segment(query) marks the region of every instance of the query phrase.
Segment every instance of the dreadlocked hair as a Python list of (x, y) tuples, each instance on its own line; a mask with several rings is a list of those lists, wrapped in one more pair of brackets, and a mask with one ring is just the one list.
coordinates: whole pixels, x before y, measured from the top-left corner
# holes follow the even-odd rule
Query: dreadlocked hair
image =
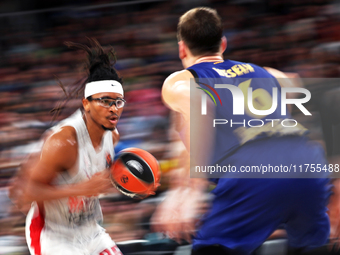
[(82, 78), (78, 80), (74, 83), (68, 86), (68, 92), (62, 84), (58, 79), (58, 83), (64, 92), (66, 98), (60, 102), (58, 106), (51, 111), (54, 112), (54, 116), (53, 120), (55, 120), (68, 101), (73, 98), (77, 98), (84, 95), (84, 91), (86, 83), (95, 81), (108, 80), (115, 80), (121, 83), (123, 83), (116, 70), (113, 66), (115, 65), (116, 61), (116, 55), (114, 50), (111, 46), (109, 49), (105, 50), (95, 38), (87, 38), (90, 44), (90, 47), (84, 44), (69, 42), (64, 43), (68, 48), (78, 50), (84, 50), (87, 54), (87, 60), (84, 67), (85, 71), (87, 75), (87, 78)]
[[(91, 48), (86, 45), (77, 43), (69, 42), (65, 42), (65, 45), (72, 49), (77, 49), (84, 50), (87, 54), (87, 58), (88, 62), (87, 63), (88, 77), (86, 81), (87, 82), (106, 80), (115, 80), (122, 83), (122, 79), (118, 75), (116, 71), (113, 66), (116, 62), (116, 56), (113, 48), (111, 46), (106, 52), (97, 40), (93, 38), (88, 38), (91, 45)], [(110, 59), (110, 58), (114, 59), (112, 65)]]

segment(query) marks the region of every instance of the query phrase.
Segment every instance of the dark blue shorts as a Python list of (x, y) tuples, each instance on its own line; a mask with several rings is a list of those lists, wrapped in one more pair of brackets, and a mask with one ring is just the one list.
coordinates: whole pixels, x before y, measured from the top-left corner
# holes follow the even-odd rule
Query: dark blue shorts
[[(220, 178), (213, 192), (215, 196), (211, 209), (203, 219), (202, 224), (193, 242), (193, 250), (205, 246), (219, 244), (236, 251), (240, 254), (249, 254), (262, 244), (275, 229), (282, 225), (287, 231), (290, 246), (311, 248), (320, 246), (326, 243), (330, 232), (330, 224), (326, 211), (329, 197), (331, 193), (331, 186), (328, 178), (269, 178), (264, 179), (258, 178)], [(286, 137), (284, 138), (274, 138), (258, 141), (245, 145), (222, 163), (226, 165), (231, 164), (239, 167), (243, 165), (276, 164), (291, 164), (298, 165), (308, 163), (327, 165), (323, 150), (320, 146), (309, 144), (305, 138), (299, 137)]]

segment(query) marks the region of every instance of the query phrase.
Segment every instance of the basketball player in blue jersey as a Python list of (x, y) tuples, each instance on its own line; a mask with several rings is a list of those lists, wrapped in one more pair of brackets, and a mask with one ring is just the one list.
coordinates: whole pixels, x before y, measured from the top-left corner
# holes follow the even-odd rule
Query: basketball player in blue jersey
[[(165, 80), (162, 91), (163, 100), (167, 106), (179, 114), (179, 134), (189, 154), (202, 156), (190, 158), (195, 166), (209, 161), (209, 165), (234, 166), (238, 169), (242, 166), (248, 166), (264, 164), (275, 166), (282, 164), (286, 165), (317, 164), (327, 165), (322, 147), (311, 144), (304, 135), (306, 130), (299, 126), (288, 129), (272, 122), (263, 129), (253, 129), (249, 131), (251, 127), (240, 125), (216, 125), (214, 130), (211, 125), (191, 119), (191, 114), (196, 111), (201, 111), (201, 100), (203, 89), (213, 95), (214, 84), (227, 84), (246, 91), (249, 86), (260, 92), (259, 96), (273, 96), (273, 88), (277, 88), (279, 96), (281, 88), (279, 82), (274, 77), (286, 77), (284, 73), (269, 68), (267, 70), (256, 65), (229, 60), (223, 60), (222, 55), (227, 45), (226, 37), (222, 37), (221, 20), (216, 11), (208, 8), (195, 8), (181, 16), (178, 26), (179, 56), (185, 69), (174, 73)], [(327, 243), (330, 235), (330, 225), (327, 209), (331, 186), (327, 176), (321, 175), (317, 178), (281, 178), (277, 175), (270, 178), (255, 178), (251, 175), (236, 173), (228, 173), (227, 178), (213, 179), (217, 187), (212, 191), (214, 198), (210, 209), (202, 220), (202, 224), (194, 235), (192, 254), (250, 254), (262, 244), (279, 226), (286, 229), (291, 254), (298, 254)], [(209, 182), (204, 178), (190, 178), (189, 167), (183, 167), (176, 184), (164, 201), (158, 208), (153, 218), (156, 230), (165, 232), (174, 239), (190, 239), (195, 230), (194, 222), (199, 202)], [(264, 116), (254, 116), (249, 111), (242, 115), (233, 115), (233, 97), (228, 89), (218, 90), (219, 99), (223, 104), (207, 102), (207, 117), (210, 113), (215, 119), (232, 120), (236, 123), (247, 122), (251, 119), (264, 119)], [(282, 115), (280, 100), (277, 109), (266, 116), (267, 119), (290, 119), (289, 113)], [(190, 85), (192, 78), (196, 83), (194, 94)], [(214, 140), (206, 135), (215, 131)], [(205, 158), (211, 148), (212, 156)], [(288, 80), (280, 80), (282, 87)], [(262, 104), (268, 100), (261, 100)]]

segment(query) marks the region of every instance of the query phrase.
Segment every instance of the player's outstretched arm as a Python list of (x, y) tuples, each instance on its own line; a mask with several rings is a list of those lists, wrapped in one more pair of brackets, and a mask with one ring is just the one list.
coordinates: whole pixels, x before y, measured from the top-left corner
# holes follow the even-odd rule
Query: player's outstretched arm
[[(71, 196), (89, 196), (98, 195), (104, 192), (111, 187), (109, 179), (109, 171), (104, 171), (95, 175), (87, 181), (80, 183), (69, 185), (57, 186), (53, 185), (53, 181), (56, 177), (58, 173), (69, 170), (76, 162), (78, 154), (78, 147), (75, 130), (71, 127), (63, 127), (59, 131), (48, 137), (35, 164), (31, 166), (30, 173), (28, 177), (27, 184), (24, 194), (26, 200), (31, 201), (41, 201), (58, 199)], [(76, 173), (69, 172), (70, 175), (75, 175)]]
[[(181, 158), (182, 166), (176, 171), (175, 175), (172, 179), (176, 181), (171, 184), (171, 187), (164, 201), (160, 204), (152, 218), (153, 227), (156, 231), (165, 233), (171, 238), (176, 240), (185, 239), (189, 242), (191, 236), (195, 230), (195, 222), (203, 194), (208, 184), (206, 178), (190, 178), (190, 169), (189, 156), (191, 151), (195, 155), (203, 154), (198, 150), (198, 146), (190, 146), (190, 139), (198, 140), (208, 148), (209, 141), (205, 141), (206, 136), (202, 136), (202, 131), (204, 131), (204, 125), (200, 124), (195, 121), (190, 119), (190, 110), (197, 110), (195, 99), (200, 97), (190, 98), (190, 79), (193, 77), (189, 71), (184, 70), (173, 74), (166, 79), (163, 85), (162, 95), (164, 103), (171, 109), (181, 114), (183, 123), (181, 125), (182, 140), (186, 147), (187, 151), (181, 154)], [(204, 161), (204, 156), (199, 159)], [(190, 125), (196, 128), (190, 129)], [(197, 93), (201, 93), (199, 89)], [(190, 109), (192, 107), (195, 109)]]
[(41, 145), (37, 145), (38, 148), (27, 157), (24, 162), (22, 162), (18, 171), (11, 181), (9, 189), (9, 196), (12, 201), (22, 212), (27, 213), (31, 205), (30, 201), (25, 201), (24, 195), (27, 187), (27, 183), (30, 175), (30, 172), (33, 167), (38, 161), (40, 157), (40, 150), (38, 153), (39, 148), (41, 151), (41, 146), (51, 134), (51, 131), (48, 131), (43, 134), (39, 143)]
[[(283, 72), (273, 68), (269, 67), (263, 67), (263, 68), (277, 79), (280, 84), (281, 87), (291, 88), (294, 87), (303, 87), (303, 84), (298, 73), (287, 72)], [(296, 96), (296, 94), (292, 93), (290, 93), (288, 94), (290, 98), (295, 98)]]
[[(263, 68), (277, 79), (281, 87), (289, 88), (298, 87), (303, 87), (303, 84), (300, 78), (299, 74), (295, 73), (291, 73), (283, 72), (273, 68), (269, 67), (263, 67)], [(287, 93), (287, 97), (290, 98), (295, 98), (299, 95), (296, 93), (295, 93), (289, 92), (291, 93)], [(292, 109), (292, 105), (288, 105), (288, 109), (291, 113)]]

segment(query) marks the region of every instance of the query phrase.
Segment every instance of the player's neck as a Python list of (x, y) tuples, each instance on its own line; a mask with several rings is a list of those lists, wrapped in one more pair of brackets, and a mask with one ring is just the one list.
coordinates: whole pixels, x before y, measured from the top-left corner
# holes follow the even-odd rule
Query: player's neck
[(194, 62), (194, 64), (196, 64), (204, 62), (218, 62), (223, 61), (223, 58), (219, 55), (212, 55), (208, 56), (198, 57)]
[(104, 130), (97, 124), (93, 121), (92, 122), (91, 117), (85, 115), (84, 113), (83, 117), (86, 126), (93, 146), (95, 150), (101, 149), (100, 148), (102, 144), (102, 140), (104, 132)]

